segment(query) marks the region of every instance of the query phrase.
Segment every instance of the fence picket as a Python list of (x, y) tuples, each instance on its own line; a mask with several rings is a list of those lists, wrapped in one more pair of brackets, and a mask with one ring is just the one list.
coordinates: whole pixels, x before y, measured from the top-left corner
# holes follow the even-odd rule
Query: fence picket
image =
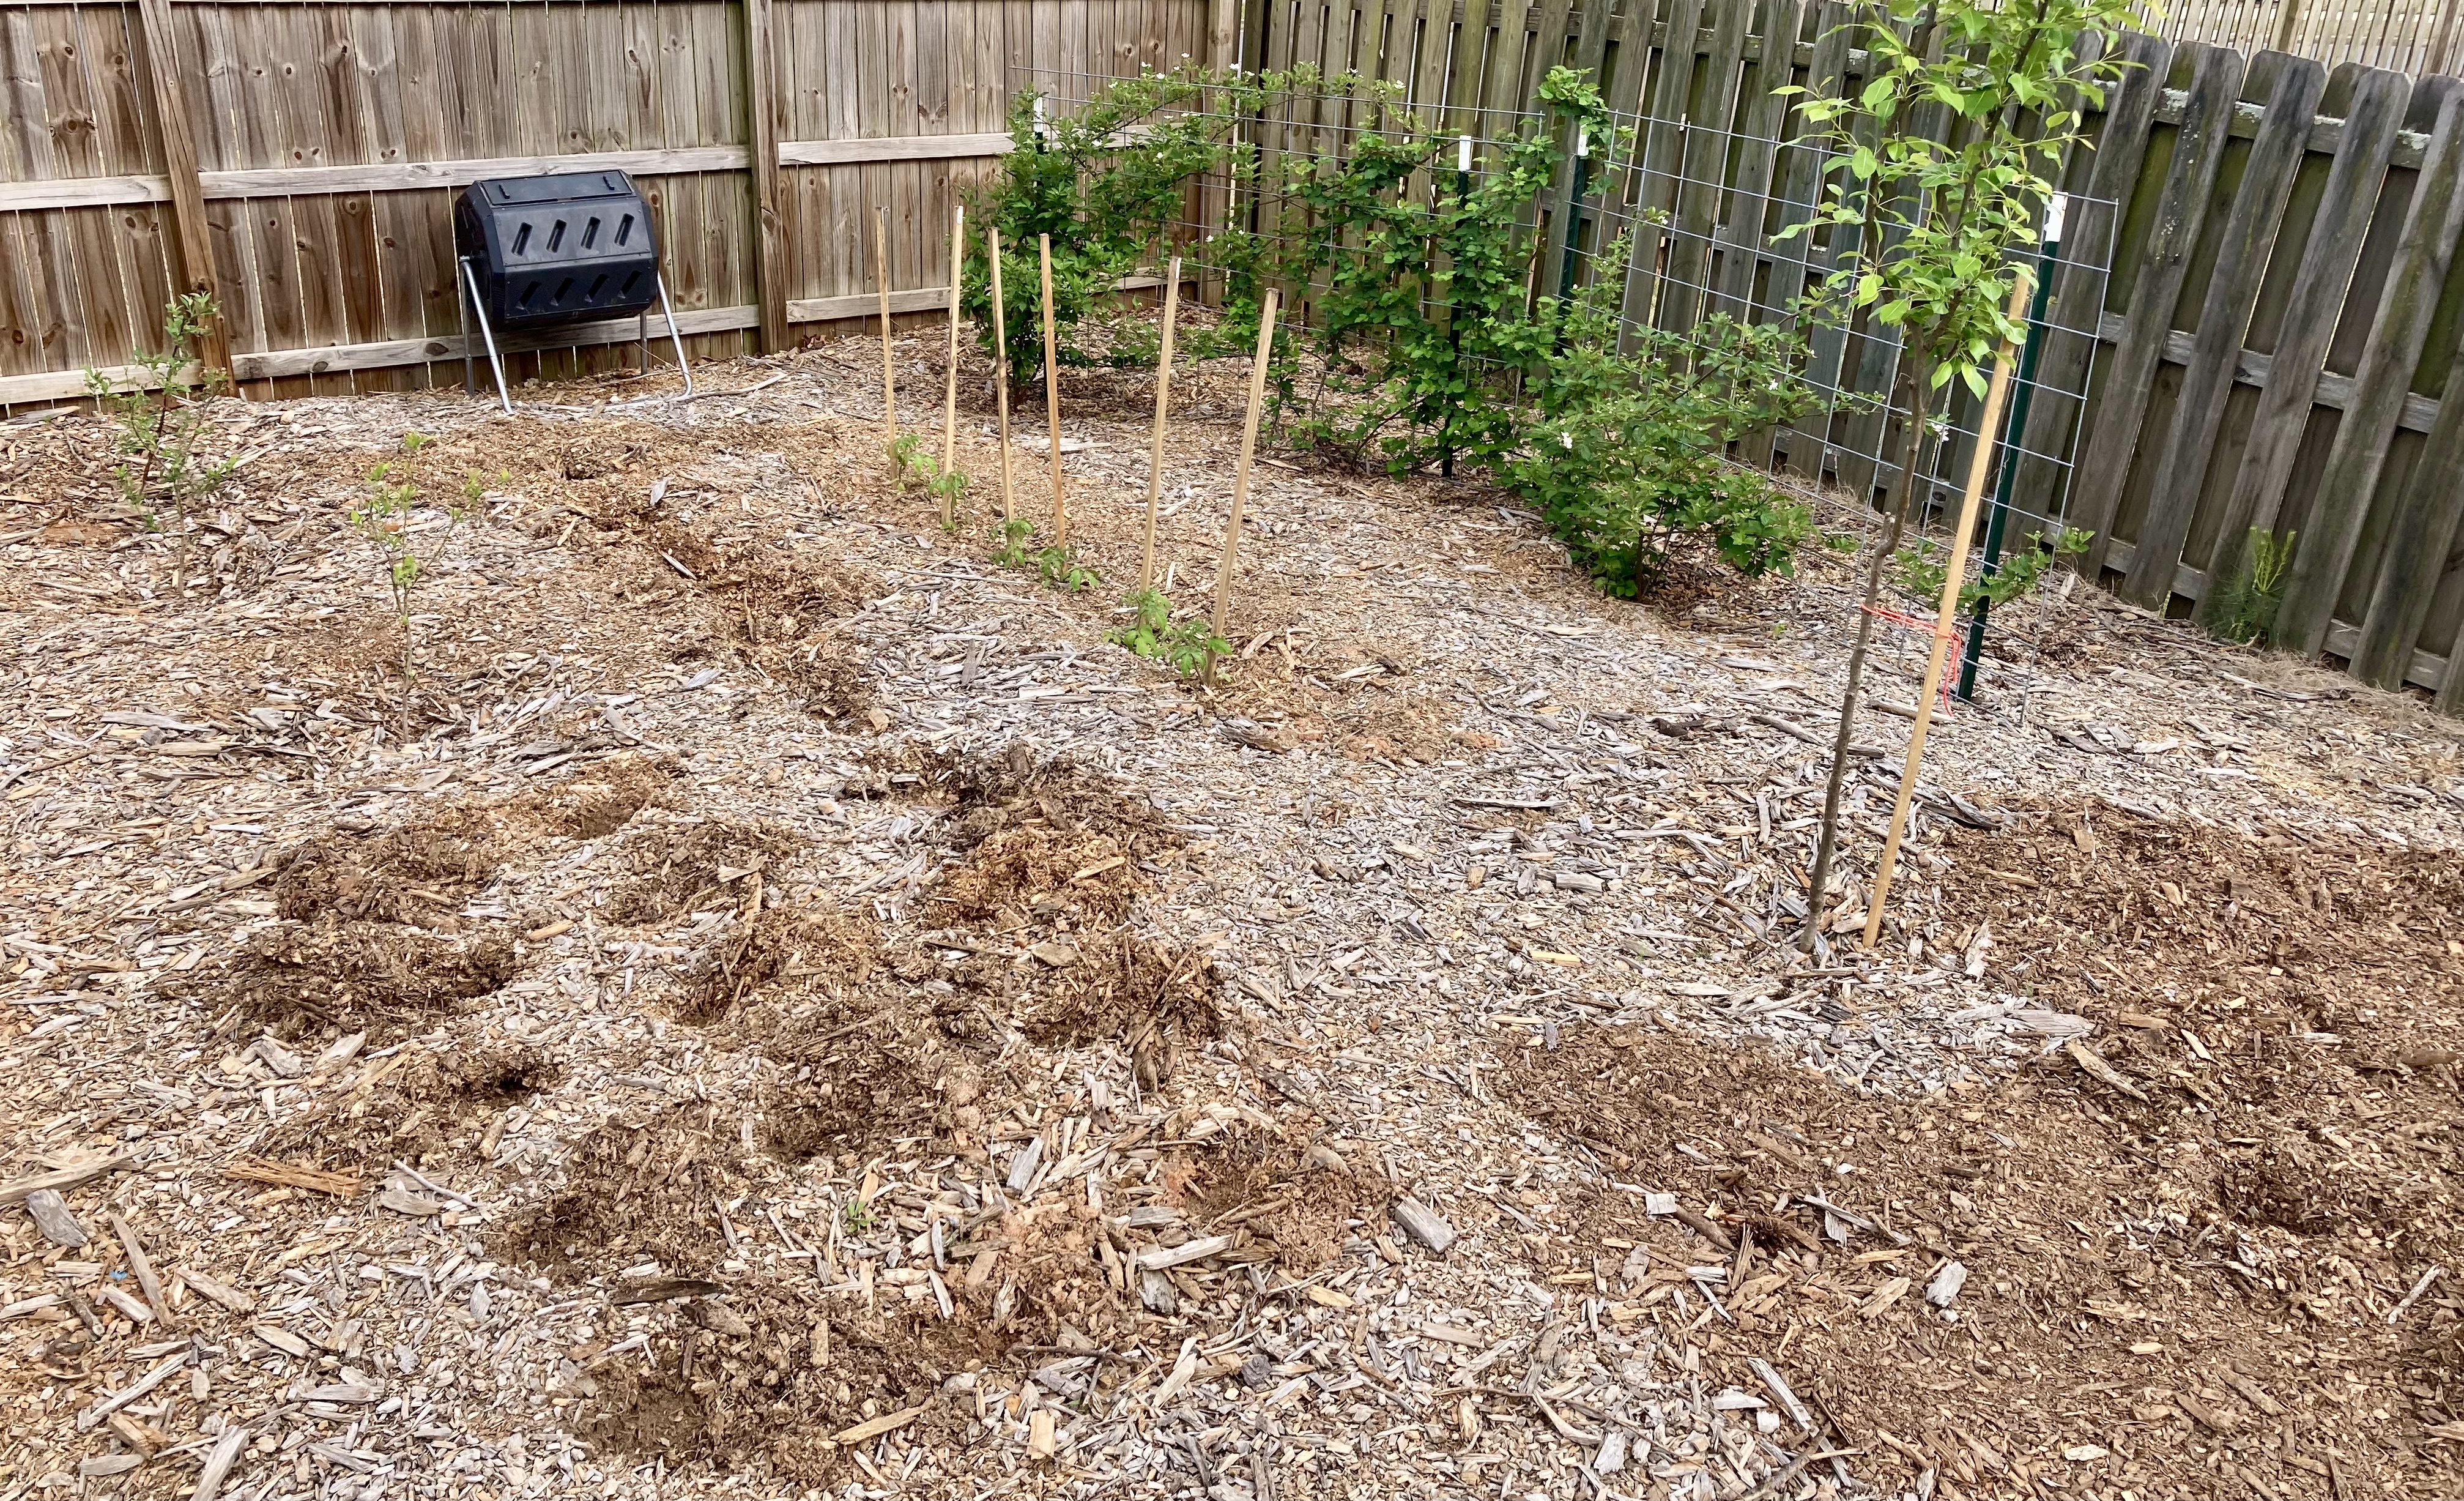
[(2176, 62), (2177, 71), (2187, 64), (2190, 76), (2170, 159), (2154, 210), (2153, 229), (2138, 262), (2123, 336), (2099, 403), (2093, 437), (2082, 441), (2075, 492), (2080, 524), (2097, 534), (2082, 562), (2083, 572), (2095, 579), (2115, 541), (2112, 533), (2148, 408), (2158, 368), (2190, 257), (2199, 241), (2243, 71), (2243, 60), (2230, 50), (2190, 43)]
[(2314, 396), (2362, 250), (2413, 84), (2398, 74), (2370, 69), (2355, 80), (2341, 137), (2321, 191), (2320, 208), (2309, 231), (2245, 448), (2220, 518), (2211, 576), (2238, 565), (2239, 549), (2252, 527), (2272, 532), (2314, 406)]
[(2125, 600), (2161, 610), (2173, 590), (2176, 565), (2189, 533), (2273, 240), (2318, 111), (2326, 75), (2317, 63), (2273, 52), (2260, 54), (2248, 71), (2266, 90), (2262, 118), (2224, 228), (2169, 430), (2153, 453), (2154, 486), (2129, 570), (2119, 590)]
[(1787, 98), (1776, 91), (1792, 78), (1794, 42), (1808, 0), (1769, 0), (1762, 18), (1759, 54), (1740, 90), (1750, 100), (1745, 115), (1728, 212), (1721, 227), (1717, 244), (1721, 259), (1712, 312), (1750, 323), (1769, 320), (1756, 315), (1753, 294), (1770, 209), (1769, 198), (1777, 151), (1777, 138), (1785, 121)]
[[(2140, 179), (2150, 140), (2155, 106), (2170, 66), (2173, 48), (2158, 38), (2133, 34), (2121, 39), (2122, 77), (2106, 92), (2106, 111), (2091, 152), (2085, 192), (2070, 204), (2063, 243), (2066, 252), (2047, 311), (2050, 325), (2038, 364), (2037, 389), (2044, 394), (2084, 392), (2108, 296), (2106, 270), (2098, 263), (2118, 233), (2131, 188)], [(2020, 516), (2052, 519), (2057, 507), (2056, 490), (2063, 482), (2062, 464), (2051, 455), (2072, 453), (2075, 435), (2084, 429), (2083, 398), (2032, 401), (2013, 487), (2012, 509)]]
[(2276, 641), (2306, 655), (2322, 649), (2375, 494), (2464, 217), (2464, 86), (2444, 77), (2425, 81), (2440, 102), (2431, 138), (2408, 212), (2393, 267), (2371, 322), (2369, 339), (2319, 483), (2318, 498), (2294, 552), (2276, 623)]

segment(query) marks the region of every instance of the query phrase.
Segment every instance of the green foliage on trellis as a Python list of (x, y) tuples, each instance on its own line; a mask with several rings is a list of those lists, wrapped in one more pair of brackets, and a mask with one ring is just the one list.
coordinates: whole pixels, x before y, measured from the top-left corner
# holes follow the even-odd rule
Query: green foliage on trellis
[[(1152, 363), (1154, 325), (1106, 298), (1123, 276), (1157, 264), (1201, 177), (1236, 188), (1243, 212), (1201, 248), (1223, 291), (1218, 318), (1180, 338), (1191, 360), (1247, 351), (1266, 288), (1279, 287), (1307, 309), (1277, 331), (1270, 410), (1281, 441), (1399, 475), (1456, 461), (1476, 466), (1544, 512), (1578, 563), (1620, 594), (1648, 590), (1680, 549), (1716, 558), (1749, 575), (1787, 569), (1813, 530), (1810, 512), (1723, 455), (1731, 440), (1804, 411), (1811, 393), (1788, 376), (1801, 349), (1791, 332), (1713, 317), (1683, 336), (1619, 325), (1625, 242), (1604, 254), (1593, 282), (1568, 298), (1532, 293), (1542, 210), (1580, 137), (1610, 158), (1624, 144), (1601, 96), (1583, 74), (1558, 67), (1541, 84), (1548, 114), (1483, 143), (1473, 172), (1457, 172), (1458, 137), (1436, 132), (1387, 85), (1351, 76), (1177, 74), (1112, 82), (1067, 120), (1019, 104), (1004, 173), (979, 197), (978, 212), (1001, 228), (1011, 370), (1021, 378), (1041, 370), (1043, 339), (1034, 235), (1051, 234), (1059, 356), (1073, 362)], [(1339, 132), (1294, 126), (1264, 154), (1235, 127), (1241, 121), (1305, 104), (1349, 121)], [(988, 320), (987, 268), (976, 248), (964, 298)], [(1287, 148), (1322, 138), (1327, 151)]]

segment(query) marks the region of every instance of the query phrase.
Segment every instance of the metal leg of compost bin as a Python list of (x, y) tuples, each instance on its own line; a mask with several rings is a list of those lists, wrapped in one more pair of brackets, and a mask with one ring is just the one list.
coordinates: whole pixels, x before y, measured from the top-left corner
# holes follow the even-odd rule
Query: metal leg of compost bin
[(668, 329), (685, 383), (685, 394), (690, 397), (695, 394), (694, 385), (665, 284), (663, 274), (658, 274), (656, 279), (663, 315), (667, 321)]
[(495, 345), (470, 258), (462, 257), (460, 263), (464, 280), (481, 331), (499, 395), (502, 409), (509, 415), (513, 410), (498, 350)]

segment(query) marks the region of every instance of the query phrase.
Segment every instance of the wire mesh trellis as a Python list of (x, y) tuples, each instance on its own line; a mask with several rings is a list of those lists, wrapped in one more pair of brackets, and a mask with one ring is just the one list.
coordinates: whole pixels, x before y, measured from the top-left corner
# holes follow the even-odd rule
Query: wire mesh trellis
[[(1853, 229), (1827, 225), (1784, 236), (1815, 216), (1823, 143), (1612, 111), (1612, 131), (1589, 152), (1570, 151), (1554, 185), (1531, 202), (1522, 223), (1531, 299), (1621, 276), (1616, 322), (1624, 342), (1649, 332), (1684, 335), (1720, 317), (1790, 330), (1804, 347), (1794, 378), (1816, 398), (1807, 415), (1730, 443), (1723, 462), (1762, 475), (1815, 506), (1830, 543), (1864, 562), (1879, 543), (1906, 419), (1885, 407), (1900, 350), (1889, 328), (1817, 311), (1803, 296), (1853, 251)], [(2030, 351), (2057, 339), (2078, 340), (2088, 354), (2057, 382), (2022, 357), (1995, 443), (1986, 523), (1966, 541), (1994, 555), (2059, 537), (2069, 518), (2074, 442), (2088, 402), (2118, 212), (2081, 213), (2091, 201), (2071, 193), (2029, 262), (2043, 294), (2029, 311)], [(1192, 183), (1188, 214), (1174, 224), (1188, 277), (1219, 276), (1232, 268), (1210, 254), (1210, 237), (1227, 222), (1268, 241), (1290, 237), (1275, 166), (1279, 158), (1341, 162), (1365, 135), (1408, 129), (1431, 145), (1461, 143), (1473, 187), (1513, 135), (1554, 129), (1561, 116), (1519, 109), (1447, 107), (1445, 130), (1434, 132), (1408, 101), (1349, 87), (1284, 91), (1269, 109), (1239, 118), (1199, 105), (1255, 153), (1262, 169), (1245, 182), (1210, 174)], [(1975, 449), (1982, 404), (1955, 382), (1930, 416), (1919, 461), (1921, 497), (1901, 545), (1940, 550)], [(1900, 629), (1878, 634), (1877, 675), (1918, 677), (1934, 629), (1932, 603), (1909, 594), (1886, 613)], [(2041, 611), (2020, 608), (1997, 618), (1996, 635), (2023, 660), (2041, 647)], [(1056, 112), (1080, 109), (1114, 79), (1085, 73), (1046, 95)], [(1404, 188), (1430, 201), (1465, 188), (1436, 164)], [(1307, 329), (1322, 286), (1287, 288), (1287, 319)], [(1447, 315), (1443, 276), (1423, 276), (1422, 312)], [(2049, 481), (2015, 495), (2009, 479), (2023, 460), (2042, 467)], [(1972, 676), (1975, 648), (1963, 641)]]

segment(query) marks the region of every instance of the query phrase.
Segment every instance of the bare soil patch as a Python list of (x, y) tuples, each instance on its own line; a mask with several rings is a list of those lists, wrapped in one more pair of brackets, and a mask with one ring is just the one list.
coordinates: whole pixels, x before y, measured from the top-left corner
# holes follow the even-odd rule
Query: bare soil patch
[(554, 786), (521, 794), (509, 802), (508, 808), (564, 837), (584, 840), (604, 837), (622, 828), (646, 807), (672, 806), (676, 769), (670, 758), (627, 755), (612, 757)]
[(1393, 1196), (1391, 1186), (1378, 1178), (1356, 1174), (1339, 1158), (1322, 1149), (1313, 1157), (1309, 1143), (1253, 1130), (1235, 1130), (1190, 1153), (1171, 1176), (1177, 1202), (1185, 1207), (1198, 1230), (1213, 1234), (1241, 1225), (1271, 1249), (1276, 1264), (1289, 1275), (1306, 1275), (1331, 1265), (1348, 1238), (1384, 1234), (1383, 1215)]
[(427, 1164), (479, 1152), (491, 1123), (506, 1111), (560, 1085), (565, 1076), (562, 1067), (538, 1048), (503, 1043), (484, 1043), (476, 1047), (407, 1048), (399, 1062), (371, 1083), (285, 1120), (269, 1138), (267, 1154), (286, 1160), (307, 1156), (328, 1166), (348, 1166), (371, 1181), (397, 1157)]
[(218, 1006), (239, 1006), (245, 1015), (279, 1037), (332, 1036), (354, 1030), (366, 1032), (371, 1045), (382, 1045), (420, 1031), (498, 990), (515, 977), (518, 966), (511, 944), (500, 937), (447, 937), (388, 923), (326, 921), (316, 923), (284, 922), (253, 935), (229, 957), (202, 965), (176, 988)]
[[(2145, 1494), (2317, 1493), (2331, 1463), (2365, 1494), (2451, 1494), (2460, 1477), (2452, 1457), (2373, 1412), (2452, 1423), (2456, 1302), (2428, 1296), (2392, 1329), (2387, 1315), (2425, 1269), (2458, 1247), (2451, 1088), (2444, 1081), (2361, 1073), (2313, 1044), (2265, 1053), (2268, 1076), (2310, 1080), (2290, 1099), (2280, 1083), (2245, 1097), (2222, 1070), (2199, 1081), (2222, 1108), (2167, 1088), (2151, 1102), (2131, 1101), (2056, 1060), (1998, 1089), (1905, 1101), (1860, 1097), (1777, 1055), (1638, 1028), (1577, 1027), (1505, 1058), (1499, 1096), (1598, 1152), (1616, 1180), (1681, 1190), (1686, 1218), (1650, 1218), (1631, 1194), (1592, 1197), (1573, 1234), (1528, 1237), (1548, 1271), (1590, 1272), (1614, 1291), (1620, 1324), (1674, 1316), (1713, 1378), (1760, 1393), (1747, 1358), (1771, 1358), (1823, 1416), (1836, 1441), (1867, 1449), (1863, 1471), (1901, 1486), (1932, 1468), (1948, 1494), (2001, 1494), (2035, 1484)], [(1946, 1317), (1924, 1295), (1952, 1261), (1967, 1276)], [(1717, 1266), (1721, 1317), (1685, 1269)]]
[(687, 1303), (684, 1328), (661, 1330), (645, 1354), (593, 1364), (581, 1433), (634, 1460), (801, 1486), (828, 1484), (848, 1472), (847, 1455), (830, 1437), (878, 1416), (923, 1408), (898, 1430), (901, 1441), (963, 1446), (973, 1409), (963, 1394), (940, 1390), (946, 1378), (984, 1367), (1005, 1343), (972, 1317), (948, 1321), (903, 1306), (874, 1313), (842, 1299), (821, 1301), (755, 1282), (730, 1287), (724, 1296)]
[(742, 904), (743, 882), (765, 872), (773, 860), (796, 849), (803, 842), (791, 829), (770, 823), (724, 818), (639, 828), (621, 846), (635, 874), (612, 895), (606, 910), (609, 920), (636, 927), (667, 921), (709, 903)]
[(612, 1116), (570, 1147), (558, 1190), (506, 1223), (490, 1242), (500, 1258), (523, 1262), (562, 1280), (579, 1281), (653, 1259), (669, 1269), (697, 1275), (725, 1252), (725, 1236), (716, 1220), (715, 1196), (741, 1177), (732, 1131), (719, 1127), (710, 1107), (675, 1107), (659, 1111), (637, 1122)]
[(274, 882), (278, 914), (297, 922), (331, 918), (384, 923), (414, 923), (432, 927), (451, 917), (469, 894), (494, 878), (498, 851), (489, 847), (474, 816), (456, 813), (435, 823), (409, 827), (366, 840), (343, 833), (318, 839), (290, 851)]

